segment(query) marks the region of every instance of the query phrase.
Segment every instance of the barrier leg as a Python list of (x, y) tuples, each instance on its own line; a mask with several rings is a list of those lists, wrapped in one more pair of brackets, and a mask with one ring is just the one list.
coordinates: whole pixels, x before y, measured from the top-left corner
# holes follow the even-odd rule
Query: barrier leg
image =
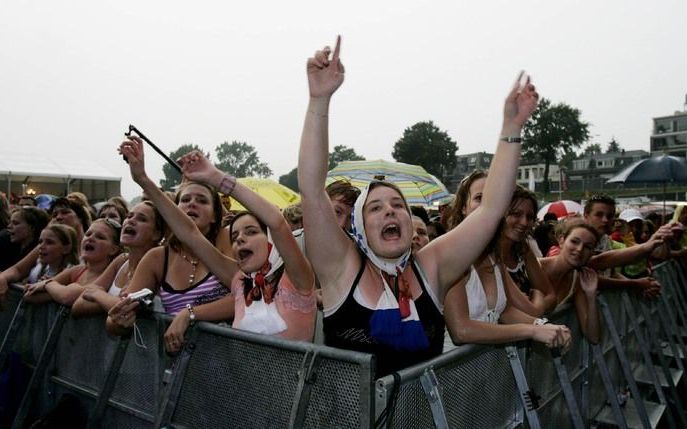
[(26, 303), (21, 299), (15, 311), (9, 326), (9, 328), (4, 336), (0, 350), (0, 368), (4, 368), (10, 352), (18, 336), (24, 321)]
[(185, 344), (179, 355), (174, 362), (171, 368), (165, 370), (163, 377), (163, 383), (166, 385), (164, 389), (158, 415), (154, 427), (158, 428), (160, 427), (169, 426), (175, 410), (180, 394), (185, 374), (190, 360), (195, 349), (198, 330), (191, 326), (187, 332)]
[(70, 311), (67, 307), (61, 306), (52, 324), (47, 338), (41, 351), (40, 355), (26, 391), (16, 415), (11, 429), (20, 429), (24, 427), (24, 423), (27, 417), (34, 398), (41, 382), (43, 381), (49, 363), (52, 360), (59, 336), (61, 330)]
[(428, 400), (436, 429), (448, 429), (449, 427), (448, 422), (443, 405), (438, 387), (438, 383), (435, 372), (431, 368), (426, 370), (420, 379), (422, 387)]
[(615, 418), (615, 422), (618, 427), (622, 429), (626, 429), (628, 428), (626, 420), (618, 401), (617, 393), (613, 384), (610, 373), (604, 359), (603, 352), (600, 345), (593, 345), (592, 348), (595, 362), (598, 367), (607, 396), (608, 401), (610, 404)]
[(536, 411), (538, 407), (538, 396), (529, 388), (516, 346), (507, 346), (505, 349), (507, 356), (509, 360), (516, 384), (528, 422), (530, 428), (535, 429), (540, 429), (541, 427), (538, 415)]
[[(669, 365), (666, 358), (661, 350), (660, 343), (660, 336), (659, 329), (651, 318), (648, 310), (641, 302), (639, 305), (647, 325), (648, 333), (648, 337), (651, 342), (654, 349), (658, 350), (657, 356), (665, 378), (668, 384), (671, 395), (673, 399), (672, 403), (676, 410), (681, 423), (682, 427), (687, 427), (687, 414), (686, 414), (676, 387), (673, 381)], [(678, 363), (681, 360), (677, 359)]]
[(631, 370), (628, 358), (624, 351), (620, 338), (617, 331), (607, 302), (604, 296), (599, 296), (597, 299), (606, 324), (607, 330), (609, 332), (625, 378), (636, 406), (638, 414), (642, 423), (645, 428), (651, 428), (651, 426), (645, 405), (640, 395), (639, 390)]
[(87, 427), (93, 429), (101, 427), (106, 407), (110, 397), (115, 387), (116, 381), (129, 344), (130, 338), (123, 338), (118, 341), (116, 352), (113, 357), (104, 383), (99, 393)]
[(308, 351), (304, 356), (302, 364), (298, 372), (299, 376), (299, 382), (297, 387), (290, 418), (289, 428), (298, 428), (303, 427), (309, 402), (310, 396), (320, 362), (320, 357), (316, 351)]
[(551, 350), (551, 353), (561, 389), (565, 398), (572, 422), (575, 429), (584, 429), (584, 424), (570, 381), (567, 370), (561, 359), (559, 349)]
[[(629, 297), (625, 291), (621, 294), (623, 305), (634, 331), (642, 356), (643, 364), (647, 369), (660, 404), (668, 405), (668, 403), (661, 385), (652, 360), (650, 354), (649, 347), (644, 338), (639, 322), (638, 318), (635, 312)], [(676, 423), (671, 412), (668, 412), (668, 421), (671, 428), (676, 428)], [(647, 323), (645, 319), (644, 324)]]
[(665, 297), (661, 296), (658, 301), (658, 315), (665, 327), (665, 330), (668, 334), (669, 342), (675, 354), (676, 359), (679, 363), (678, 365), (680, 369), (684, 370), (683, 360), (687, 359), (687, 349), (683, 340), (679, 332), (679, 330), (669, 306), (665, 299)]

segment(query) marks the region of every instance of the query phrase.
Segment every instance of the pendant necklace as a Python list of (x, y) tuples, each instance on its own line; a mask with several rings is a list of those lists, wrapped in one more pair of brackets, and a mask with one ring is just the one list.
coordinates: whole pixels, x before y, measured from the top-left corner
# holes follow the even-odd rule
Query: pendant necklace
[(183, 259), (190, 263), (192, 267), (192, 271), (190, 275), (189, 276), (188, 285), (190, 286), (194, 285), (197, 266), (199, 262), (198, 259), (193, 259), (189, 257), (187, 257), (184, 253), (180, 253)]

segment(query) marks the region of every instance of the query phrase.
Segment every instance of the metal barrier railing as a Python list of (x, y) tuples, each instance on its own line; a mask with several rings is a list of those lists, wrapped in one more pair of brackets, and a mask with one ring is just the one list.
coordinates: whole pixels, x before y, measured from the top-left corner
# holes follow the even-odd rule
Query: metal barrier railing
[(575, 341), (566, 355), (558, 356), (541, 346), (523, 343), (496, 347), (469, 345), (374, 381), (374, 358), (370, 355), (254, 334), (203, 322), (189, 329), (184, 349), (175, 358), (165, 355), (161, 338), (171, 318), (161, 315), (138, 319), (143, 346), (127, 338), (115, 339), (106, 336), (103, 316), (78, 319), (68, 318), (68, 309), (54, 304), (35, 306), (22, 304), (20, 290), (12, 288), (6, 309), (0, 312), (0, 334), (4, 334), (0, 355), (0, 367), (4, 367), (9, 353), (19, 353), (34, 372), (12, 427), (22, 427), (25, 421), (48, 410), (64, 392), (76, 395), (90, 412), (89, 427), (371, 427), (381, 424), (398, 427), (532, 427), (583, 428), (595, 421), (610, 421), (621, 427), (652, 427), (663, 414), (668, 427), (687, 427), (687, 419), (677, 386), (684, 372), (685, 348), (683, 333), (687, 325), (687, 303), (683, 270), (675, 261), (656, 266), (655, 275), (664, 284), (662, 298), (648, 302), (626, 292), (605, 292), (598, 298), (604, 324), (601, 343), (593, 347), (583, 339), (573, 307), (565, 308), (549, 318), (570, 327)]

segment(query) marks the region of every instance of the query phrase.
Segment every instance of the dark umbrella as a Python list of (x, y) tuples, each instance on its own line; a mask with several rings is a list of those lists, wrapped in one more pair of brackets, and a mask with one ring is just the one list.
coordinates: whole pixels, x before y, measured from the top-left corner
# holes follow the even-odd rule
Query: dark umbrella
[(607, 181), (607, 183), (662, 183), (664, 199), (663, 205), (664, 219), (666, 210), (665, 203), (666, 183), (687, 182), (687, 164), (684, 158), (666, 155), (662, 155), (654, 157), (643, 159), (634, 163)]

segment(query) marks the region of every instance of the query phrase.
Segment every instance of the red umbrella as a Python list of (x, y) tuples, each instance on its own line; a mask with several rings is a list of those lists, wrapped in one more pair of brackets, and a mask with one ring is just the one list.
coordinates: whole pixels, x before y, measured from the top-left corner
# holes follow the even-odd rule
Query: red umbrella
[(569, 216), (578, 214), (582, 214), (583, 208), (580, 204), (574, 201), (568, 200), (561, 200), (544, 205), (539, 211), (537, 216), (541, 221), (547, 213), (554, 213), (557, 217), (559, 219), (565, 218)]

